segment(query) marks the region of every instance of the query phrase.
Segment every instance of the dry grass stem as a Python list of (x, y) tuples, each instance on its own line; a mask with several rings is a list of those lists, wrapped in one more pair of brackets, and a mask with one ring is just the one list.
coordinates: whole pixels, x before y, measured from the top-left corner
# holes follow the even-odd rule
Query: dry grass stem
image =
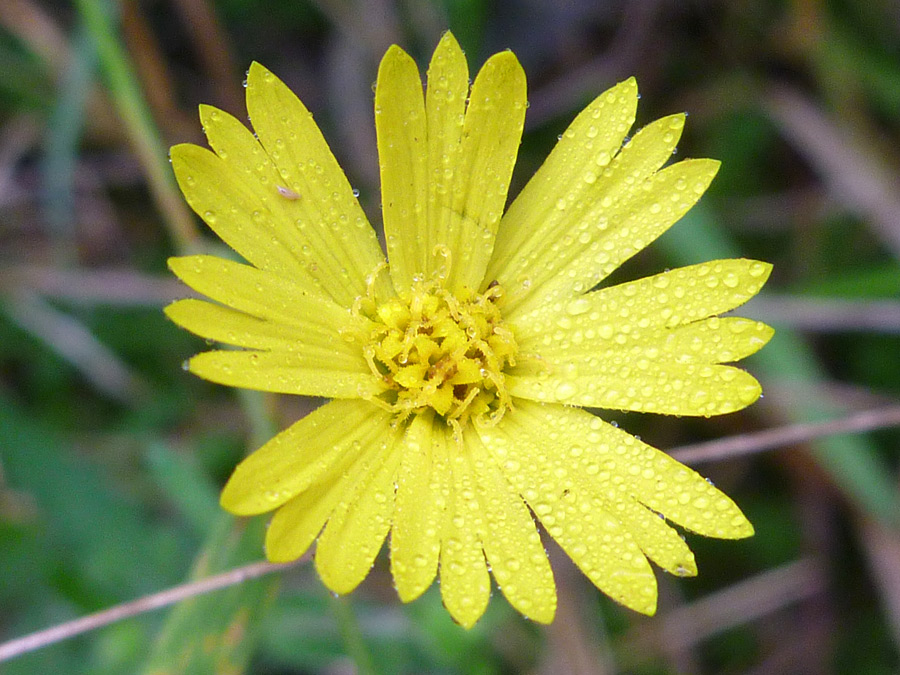
[(45, 296), (86, 306), (132, 306), (162, 307), (176, 298), (193, 297), (197, 295), (177, 280), (142, 274), (129, 269), (64, 269), (52, 267), (25, 265), (0, 268), (0, 294), (9, 294), (17, 289), (26, 288)]
[(736, 435), (716, 440), (678, 447), (670, 451), (671, 456), (687, 465), (695, 465), (714, 461), (718, 461), (764, 451), (833, 435), (865, 432), (888, 427), (900, 426), (900, 405), (886, 407), (855, 413), (843, 418), (821, 422), (799, 423), (762, 431)]
[(73, 316), (57, 310), (34, 293), (24, 290), (9, 297), (5, 305), (6, 314), (21, 328), (41, 341), (80, 372), (96, 389), (110, 397), (128, 405), (135, 405), (147, 395), (147, 386), (118, 356), (95, 337), (88, 328)]
[(0, 663), (24, 654), (131, 617), (178, 603), (183, 600), (208, 593), (277, 572), (296, 567), (306, 562), (310, 557), (305, 556), (294, 562), (277, 564), (266, 562), (259, 562), (246, 565), (197, 581), (190, 582), (125, 603), (0, 644)]
[[(659, 616), (659, 622), (649, 622), (636, 629), (630, 643), (634, 653), (648, 652), (648, 642), (663, 643), (665, 651), (679, 651), (730, 629), (764, 617), (792, 604), (800, 602), (823, 592), (826, 585), (826, 578), (820, 564), (815, 559), (802, 559), (765, 572)], [(651, 627), (657, 627), (650, 634)]]
[(809, 332), (860, 332), (900, 334), (900, 302), (889, 300), (865, 300), (819, 299), (766, 295), (754, 299), (745, 306), (747, 313), (752, 316), (765, 317), (767, 322)]
[(792, 88), (778, 87), (770, 90), (766, 108), (794, 148), (805, 157), (837, 200), (869, 222), (875, 235), (890, 249), (896, 259), (900, 259), (900, 198), (897, 193), (896, 184), (887, 168), (880, 165), (878, 158), (857, 143), (849, 130), (833, 120), (814, 102)]

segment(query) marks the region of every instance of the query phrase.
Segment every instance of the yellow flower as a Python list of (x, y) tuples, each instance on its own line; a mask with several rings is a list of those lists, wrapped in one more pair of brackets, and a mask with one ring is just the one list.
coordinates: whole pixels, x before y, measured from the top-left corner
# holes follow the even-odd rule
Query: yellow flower
[(719, 167), (717, 161), (690, 158), (667, 166), (684, 125), (683, 114), (650, 123), (622, 146), (635, 117), (638, 89), (630, 78), (595, 99), (572, 123), (550, 156), (504, 214), (504, 208), (527, 105), (525, 75), (511, 51), (492, 56), (469, 87), (467, 60), (449, 32), (431, 58), (426, 92), (412, 58), (391, 46), (379, 67), (375, 104), (387, 260), (348, 183), (306, 107), (270, 72), (254, 62), (247, 77), (247, 105), (256, 137), (231, 115), (204, 105), (199, 113), (212, 150), (181, 144), (170, 153), (178, 181), (190, 205), (249, 265), (204, 255), (173, 258), (169, 266), (184, 282), (215, 302), (185, 299), (166, 308), (172, 320), (202, 337), (244, 349), (203, 352), (189, 361), (190, 371), (218, 384), (333, 399), (271, 440), (239, 465), (221, 494), (224, 508), (242, 516), (276, 510), (266, 536), (266, 553), (273, 562), (297, 559), (317, 540), (315, 565), (325, 585), (336, 593), (349, 593), (365, 578), (389, 532), (391, 571), (403, 602), (423, 594), (440, 570), (442, 601), (456, 621), (468, 628), (483, 615), (491, 591), (489, 571), (512, 606), (535, 621), (551, 622), (557, 605), (554, 581), (535, 518), (602, 592), (641, 613), (655, 612), (657, 585), (648, 558), (673, 575), (696, 575), (693, 553), (667, 520), (707, 537), (742, 538), (754, 529), (731, 500), (696, 473), (579, 406), (683, 415), (715, 415), (741, 409), (759, 398), (760, 386), (747, 372), (727, 365), (760, 349), (773, 332), (758, 321), (717, 317), (759, 292), (771, 266), (751, 260), (722, 260), (674, 270), (630, 283), (593, 290), (608, 274), (677, 221), (702, 195)]

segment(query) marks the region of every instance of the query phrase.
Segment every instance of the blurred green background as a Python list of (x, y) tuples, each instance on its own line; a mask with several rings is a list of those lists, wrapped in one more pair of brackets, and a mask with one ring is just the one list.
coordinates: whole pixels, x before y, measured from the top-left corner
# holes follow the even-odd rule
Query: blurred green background
[[(614, 282), (709, 258), (745, 255), (775, 263), (765, 295), (741, 311), (779, 329), (770, 346), (745, 364), (763, 383), (766, 398), (751, 409), (721, 418), (693, 420), (603, 413), (660, 448), (898, 404), (900, 382), (900, 4), (890, 0), (495, 1), (227, 0), (0, 0), (0, 642), (261, 557), (262, 520), (236, 523), (218, 510), (217, 491), (242, 455), (310, 409), (310, 401), (259, 396), (210, 385), (181, 371), (181, 362), (204, 345), (166, 320), (159, 308), (184, 292), (165, 269), (168, 255), (217, 246), (175, 194), (164, 152), (171, 143), (203, 141), (196, 106), (208, 102), (245, 118), (241, 80), (251, 60), (259, 60), (285, 80), (313, 111), (374, 223), (380, 220), (371, 89), (380, 55), (396, 41), (424, 66), (442, 31), (450, 27), (466, 50), (473, 74), (489, 54), (511, 47), (528, 72), (530, 108), (512, 193), (521, 188), (581, 106), (616, 82), (635, 74), (642, 92), (637, 126), (674, 111), (690, 113), (678, 156), (717, 157), (724, 166), (704, 199), (680, 224), (615, 274)], [(330, 597), (309, 565), (104, 628), (0, 665), (2, 673), (340, 673), (369, 670), (410, 673), (896, 673), (900, 667), (900, 563), (897, 428), (797, 444), (698, 466), (741, 505), (756, 525), (757, 536), (737, 543), (689, 538), (698, 555), (700, 578), (680, 581), (660, 574), (659, 615), (649, 619), (616, 607), (554, 553), (561, 608), (553, 626), (539, 627), (519, 617), (496, 592), (486, 616), (469, 632), (455, 626), (441, 607), (437, 588), (407, 607), (395, 599), (384, 555), (350, 601)]]

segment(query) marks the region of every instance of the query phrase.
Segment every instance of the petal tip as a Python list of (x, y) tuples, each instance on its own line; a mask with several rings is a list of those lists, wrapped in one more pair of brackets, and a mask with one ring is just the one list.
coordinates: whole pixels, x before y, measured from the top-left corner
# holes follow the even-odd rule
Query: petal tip
[(429, 586), (411, 586), (399, 584), (396, 581), (396, 575), (395, 578), (395, 586), (399, 599), (405, 604), (407, 604), (418, 599), (426, 591)]
[(524, 615), (529, 619), (539, 624), (548, 625), (554, 622), (557, 607), (556, 603), (554, 603), (547, 607)]
[(435, 50), (435, 53), (442, 49), (451, 49), (454, 51), (462, 51), (458, 41), (451, 30), (445, 30), (442, 35)]
[(748, 264), (750, 276), (756, 279), (761, 287), (763, 285), (767, 282), (774, 268), (773, 264), (763, 261), (751, 259), (742, 259)]
[(265, 513), (266, 509), (254, 508), (254, 501), (252, 492), (248, 490), (245, 484), (239, 480), (235, 480), (234, 472), (231, 477), (226, 483), (220, 495), (219, 503), (224, 510), (236, 516), (251, 516)]
[(202, 256), (175, 256), (167, 258), (167, 265), (170, 271), (183, 282), (186, 283), (184, 276), (189, 272), (188, 267), (193, 264), (195, 268), (202, 265)]
[(275, 76), (270, 70), (258, 62), (253, 60), (247, 72), (246, 85), (246, 98), (249, 112), (254, 103), (258, 102), (256, 98), (260, 93), (253, 95), (254, 92), (258, 92), (264, 88), (280, 87), (287, 89), (280, 79)]
[(270, 539), (267, 534), (264, 548), (266, 557), (269, 562), (276, 563), (286, 563), (294, 561), (305, 555), (308, 549), (298, 552), (289, 546), (276, 539)]
[(170, 147), (169, 152), (169, 159), (174, 163), (181, 160), (186, 152), (190, 152), (190, 148), (198, 147), (190, 143), (180, 143)]
[(775, 333), (775, 329), (771, 326), (762, 322), (756, 322), (760, 333), (756, 338), (760, 341), (759, 348), (761, 348), (767, 344), (773, 337)]
[(230, 117), (230, 115), (224, 111), (212, 105), (206, 104), (200, 104), (198, 108), (200, 121), (205, 133), (209, 136), (208, 127), (221, 123), (223, 117)]
[(375, 94), (376, 109), (380, 106), (387, 92), (397, 87), (399, 83), (408, 83), (407, 78), (419, 78), (420, 76), (417, 65), (412, 57), (398, 45), (394, 44), (386, 51), (379, 65), (376, 81)]
[(317, 572), (323, 584), (333, 593), (340, 595), (346, 595), (351, 593), (357, 588), (364, 578), (359, 578), (355, 575), (344, 574), (342, 570), (335, 570), (330, 566), (322, 563), (317, 549), (317, 554), (314, 561)]
[(254, 80), (260, 76), (271, 72), (259, 62), (254, 60), (251, 63), (248, 69), (247, 73), (248, 81), (248, 87), (252, 78)]
[(175, 323), (181, 325), (178, 319), (181, 314), (184, 300), (175, 300), (164, 307), (163, 312), (167, 318)]
[(454, 622), (464, 629), (469, 630), (474, 627), (483, 615), (484, 609), (472, 611), (449, 607), (445, 602), (444, 606), (450, 615)]
[(677, 577), (696, 577), (699, 571), (696, 563), (696, 559), (692, 556), (688, 559), (682, 560), (675, 571)]
[(514, 84), (524, 86), (526, 81), (526, 76), (523, 68), (515, 53), (508, 49), (491, 56), (484, 64), (480, 72), (487, 73), (494, 71), (505, 74), (514, 78)]
[(412, 58), (403, 48), (396, 44), (392, 44), (386, 51), (382, 58), (381, 65), (383, 66), (391, 64), (397, 61), (411, 61)]
[(638, 97), (638, 84), (635, 76), (631, 76), (626, 79), (617, 83), (609, 90), (599, 96), (603, 97), (612, 92), (614, 92), (625, 99), (636, 108)]
[(651, 586), (644, 588), (634, 589), (635, 592), (626, 595), (609, 595), (613, 600), (634, 611), (647, 616), (655, 616), (657, 609), (658, 594), (655, 577), (651, 577), (653, 581)]
[(732, 536), (727, 537), (733, 539), (743, 539), (751, 537), (755, 535), (755, 529), (753, 525), (742, 513), (740, 517), (741, 522), (739, 522), (733, 526)]

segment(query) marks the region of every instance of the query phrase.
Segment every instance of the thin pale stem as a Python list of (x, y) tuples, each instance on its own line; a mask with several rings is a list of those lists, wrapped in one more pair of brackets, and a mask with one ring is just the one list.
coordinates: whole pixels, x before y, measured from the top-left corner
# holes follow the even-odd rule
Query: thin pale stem
[(798, 330), (813, 332), (854, 332), (900, 334), (900, 302), (893, 300), (872, 300), (824, 298), (810, 298), (786, 296), (767, 295), (755, 298), (744, 307), (749, 316), (764, 317), (768, 323), (785, 325)]
[(794, 424), (758, 432), (737, 435), (711, 441), (674, 448), (669, 454), (674, 458), (686, 464), (692, 465), (732, 458), (834, 435), (865, 432), (887, 427), (900, 426), (900, 405), (896, 405), (852, 414), (840, 419), (817, 422)]
[(70, 621), (5, 642), (0, 644), (0, 663), (30, 652), (90, 631), (151, 611), (175, 604), (183, 600), (208, 593), (300, 565), (308, 561), (308, 555), (293, 562), (277, 564), (265, 562), (253, 563), (193, 582), (186, 583)]
[(624, 640), (626, 651), (636, 655), (652, 653), (651, 643), (664, 643), (669, 651), (683, 650), (730, 629), (770, 615), (780, 609), (806, 600), (822, 593), (826, 585), (826, 577), (821, 561), (811, 557), (797, 560), (764, 572), (660, 616), (652, 631), (634, 631), (634, 638)]
[[(308, 560), (308, 555), (293, 563), (279, 564), (260, 562), (240, 567), (199, 581), (187, 583), (65, 623), (0, 644), (0, 662), (72, 637), (143, 613), (174, 604), (184, 599), (207, 593), (301, 564)], [(900, 425), (900, 405), (856, 413), (840, 419), (815, 423), (795, 424), (755, 433), (738, 435), (720, 440), (677, 448), (671, 452), (673, 457), (690, 465), (725, 459), (837, 434), (863, 432)], [(338, 614), (343, 613), (339, 604), (335, 609)]]

